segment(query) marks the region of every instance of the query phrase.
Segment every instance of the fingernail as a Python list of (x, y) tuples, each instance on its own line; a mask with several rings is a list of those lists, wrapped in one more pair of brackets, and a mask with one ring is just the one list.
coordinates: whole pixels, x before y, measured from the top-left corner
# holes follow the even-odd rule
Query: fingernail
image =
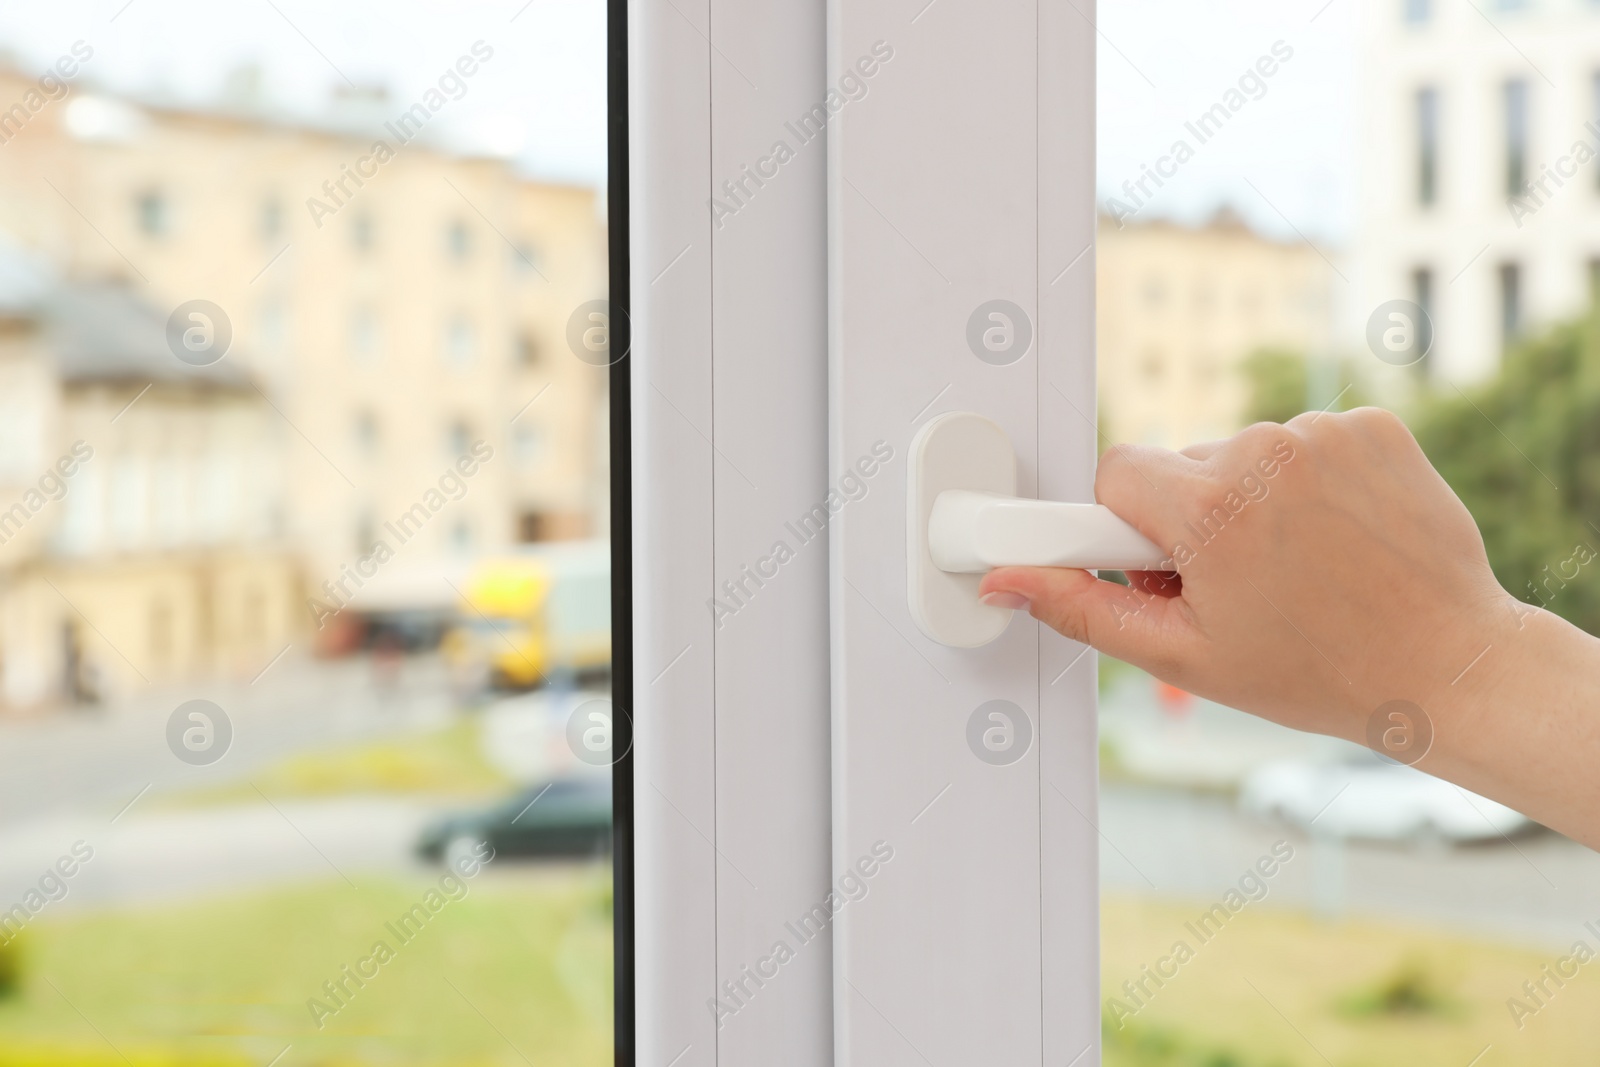
[(1018, 593), (1006, 591), (995, 591), (981, 597), (981, 601), (986, 605), (999, 608), (1018, 610), (1026, 610), (1029, 605), (1029, 600)]

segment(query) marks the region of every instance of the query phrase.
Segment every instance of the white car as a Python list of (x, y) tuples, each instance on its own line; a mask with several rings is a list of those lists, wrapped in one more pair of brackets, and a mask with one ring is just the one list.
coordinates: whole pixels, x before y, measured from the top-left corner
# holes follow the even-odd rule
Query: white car
[(1502, 839), (1531, 826), (1531, 820), (1511, 809), (1408, 766), (1373, 758), (1321, 764), (1297, 761), (1268, 764), (1250, 773), (1242, 783), (1238, 801), (1243, 809), (1259, 816), (1280, 818), (1305, 831), (1343, 838), (1461, 842)]

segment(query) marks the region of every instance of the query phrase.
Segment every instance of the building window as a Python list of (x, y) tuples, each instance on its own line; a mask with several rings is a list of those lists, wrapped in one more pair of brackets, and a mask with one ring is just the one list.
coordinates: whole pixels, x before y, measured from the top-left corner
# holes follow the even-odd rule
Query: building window
[(224, 540), (237, 529), (237, 523), (240, 512), (240, 496), (244, 491), (242, 464), (237, 453), (209, 452), (203, 459), (199, 472), (196, 499), (197, 534), (204, 543), (213, 544)]
[[(1592, 75), (1591, 103), (1592, 117), (1594, 121), (1600, 122), (1600, 71)], [(1600, 166), (1596, 166), (1595, 173), (1596, 186), (1600, 188)]]
[(1434, 204), (1437, 198), (1438, 134), (1438, 91), (1431, 86), (1417, 90), (1415, 102), (1417, 134), (1417, 198), (1419, 204), (1426, 206)]
[(282, 204), (276, 199), (269, 199), (262, 203), (260, 221), (261, 234), (264, 240), (273, 240), (281, 234), (283, 229), (283, 217)]
[(531, 331), (522, 331), (517, 334), (514, 341), (516, 357), (516, 362), (523, 367), (533, 367), (539, 362), (539, 345)]
[(451, 456), (459, 458), (468, 454), (471, 450), (472, 438), (471, 427), (463, 420), (458, 420), (449, 427), (447, 435), (447, 447)]
[(1411, 274), (1412, 300), (1422, 312), (1421, 320), (1417, 324), (1417, 344), (1422, 356), (1416, 366), (1425, 371), (1432, 352), (1433, 339), (1434, 293), (1434, 283), (1433, 272), (1427, 268), (1416, 268)]
[(463, 315), (458, 315), (451, 320), (447, 328), (445, 342), (447, 359), (452, 363), (459, 366), (464, 366), (472, 361), (475, 347), (474, 334), (470, 321)]
[[(86, 555), (100, 548), (104, 540), (106, 491), (102, 468), (92, 464), (87, 464), (74, 476), (72, 488), (63, 499), (64, 509), (61, 523), (56, 529), (53, 542), (58, 552), (71, 556)], [(9, 533), (9, 528), (0, 521), (0, 533)]]
[(450, 548), (457, 553), (467, 553), (472, 549), (474, 537), (471, 524), (468, 520), (463, 519), (456, 522), (451, 530), (450, 541)]
[(544, 435), (536, 425), (519, 424), (514, 430), (513, 439), (513, 453), (515, 461), (520, 465), (531, 465), (541, 456)]
[(110, 524), (116, 548), (137, 549), (145, 546), (149, 528), (149, 471), (145, 461), (138, 457), (123, 457), (115, 461), (111, 467), (110, 500)]
[(363, 212), (354, 217), (351, 227), (351, 239), (353, 247), (357, 250), (363, 252), (370, 251), (374, 244), (374, 224), (371, 216)]
[(1403, 0), (1403, 9), (1405, 22), (1412, 25), (1419, 25), (1428, 22), (1431, 17), (1431, 0)]
[(378, 357), (380, 346), (379, 326), (376, 314), (369, 308), (359, 308), (352, 314), (350, 326), (350, 352), (357, 361), (364, 363), (372, 362)]
[(1165, 360), (1161, 352), (1154, 350), (1149, 350), (1145, 355), (1140, 365), (1141, 370), (1146, 380), (1153, 383), (1159, 381), (1165, 374)]
[(1498, 270), (1499, 306), (1502, 343), (1509, 345), (1515, 341), (1523, 330), (1523, 312), (1521, 298), (1521, 271), (1517, 264), (1507, 263), (1501, 265)]
[(288, 333), (287, 312), (283, 302), (277, 298), (271, 298), (259, 308), (257, 324), (257, 341), (261, 350), (268, 353), (278, 353), (286, 343)]
[(139, 229), (146, 235), (152, 237), (162, 237), (168, 232), (170, 224), (170, 215), (166, 199), (162, 193), (154, 189), (140, 194), (136, 202), (136, 212)]
[(379, 428), (376, 416), (371, 411), (363, 411), (357, 414), (354, 424), (354, 434), (358, 452), (364, 459), (372, 460), (377, 457), (379, 445)]
[[(32, 396), (17, 390), (9, 389), (0, 394), (0, 484), (13, 485), (23, 484), (38, 476), (38, 468), (42, 465), (47, 431), (42, 405)], [(7, 528), (0, 527), (0, 537), (10, 532)]]
[(358, 554), (365, 555), (374, 547), (377, 542), (376, 527), (370, 510), (363, 510), (357, 519), (354, 534), (354, 544), (355, 550)]
[(520, 513), (517, 517), (517, 540), (521, 543), (536, 543), (549, 540), (551, 531), (549, 517), (541, 512), (529, 511)]
[(1525, 80), (1515, 79), (1505, 83), (1503, 88), (1505, 131), (1505, 192), (1508, 197), (1523, 196), (1526, 190), (1528, 141), (1529, 137), (1528, 86)]
[(513, 270), (520, 274), (528, 274), (541, 273), (539, 264), (540, 260), (538, 252), (533, 245), (527, 242), (518, 242), (511, 248), (511, 263)]
[(447, 237), (447, 245), (450, 255), (457, 260), (465, 260), (470, 256), (472, 243), (471, 232), (465, 223), (460, 220), (455, 220), (450, 226)]
[(189, 542), (193, 533), (189, 511), (189, 481), (190, 465), (185, 459), (169, 455), (155, 460), (152, 477), (152, 496), (156, 543), (164, 547), (173, 547)]

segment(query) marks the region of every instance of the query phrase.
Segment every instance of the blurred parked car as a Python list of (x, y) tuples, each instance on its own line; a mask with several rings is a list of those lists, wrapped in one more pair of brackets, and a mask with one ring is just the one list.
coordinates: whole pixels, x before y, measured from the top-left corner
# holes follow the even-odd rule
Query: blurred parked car
[(417, 855), (431, 862), (451, 861), (474, 852), (482, 842), (490, 845), (496, 860), (512, 857), (563, 857), (600, 855), (609, 850), (611, 826), (611, 783), (608, 776), (582, 775), (532, 786), (491, 807), (448, 816), (425, 828), (417, 844)]
[(478, 565), (468, 577), (458, 625), (446, 637), (444, 649), (453, 674), (459, 679), (500, 688), (529, 688), (549, 680), (554, 673), (577, 677), (605, 674), (611, 661), (610, 547), (605, 541), (546, 545), (514, 555), (490, 559)]
[(1321, 764), (1296, 761), (1268, 764), (1246, 776), (1238, 798), (1243, 809), (1260, 816), (1282, 819), (1303, 830), (1316, 830), (1336, 837), (1391, 841), (1405, 840), (1459, 842), (1498, 840), (1532, 826), (1531, 821), (1516, 811), (1407, 766), (1373, 758)]

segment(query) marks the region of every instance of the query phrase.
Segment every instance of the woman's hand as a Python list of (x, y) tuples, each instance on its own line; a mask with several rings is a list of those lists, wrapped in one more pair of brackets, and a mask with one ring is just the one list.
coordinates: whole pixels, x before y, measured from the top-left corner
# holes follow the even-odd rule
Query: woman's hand
[[(1511, 597), (1497, 584), (1471, 515), (1429, 463), (1403, 422), (1385, 410), (1300, 415), (1286, 425), (1258, 424), (1225, 441), (1198, 445), (1177, 453), (1148, 447), (1120, 446), (1102, 456), (1096, 479), (1097, 499), (1172, 554), (1175, 573), (1133, 572), (1127, 587), (1081, 570), (1003, 567), (986, 576), (980, 590), (989, 602), (1024, 608), (1056, 630), (1194, 693), (1290, 726), (1382, 747), (1390, 701), (1406, 701), (1420, 708), (1430, 744), (1401, 757), (1549, 822), (1562, 822), (1591, 845), (1600, 844), (1600, 792), (1562, 758), (1562, 745), (1585, 741), (1590, 760), (1600, 760), (1600, 718), (1580, 706), (1600, 687), (1596, 642), (1555, 617)], [(1535, 700), (1560, 700), (1559, 675), (1576, 670), (1581, 681), (1562, 710), (1571, 734), (1564, 738)], [(1575, 825), (1572, 789), (1584, 793), (1590, 814)], [(1532, 773), (1538, 767), (1571, 787), (1565, 791)]]

